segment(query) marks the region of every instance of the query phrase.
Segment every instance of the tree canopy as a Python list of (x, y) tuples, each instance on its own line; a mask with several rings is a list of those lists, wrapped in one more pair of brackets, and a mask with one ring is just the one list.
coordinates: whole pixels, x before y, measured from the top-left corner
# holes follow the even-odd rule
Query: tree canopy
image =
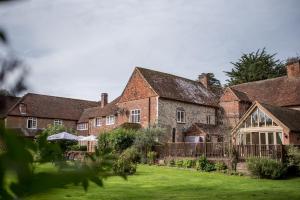
[(226, 83), (229, 85), (234, 85), (249, 82), (273, 78), (281, 76), (286, 75), (286, 71), (283, 62), (275, 58), (276, 54), (271, 54), (267, 53), (266, 49), (264, 47), (261, 51), (259, 48), (256, 52), (252, 52), (247, 54), (244, 53), (239, 60), (235, 62), (231, 62), (234, 68), (230, 71), (225, 71), (225, 73), (229, 78)]

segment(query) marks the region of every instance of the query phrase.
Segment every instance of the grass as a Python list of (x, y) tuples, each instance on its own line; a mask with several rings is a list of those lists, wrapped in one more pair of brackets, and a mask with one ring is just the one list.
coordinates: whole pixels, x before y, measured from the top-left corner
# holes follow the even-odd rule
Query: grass
[(45, 193), (39, 194), (26, 198), (26, 200), (58, 200), (62, 199), (79, 200), (103, 199), (107, 200), (116, 199), (140, 199), (208, 199), (228, 199), (233, 200), (262, 199), (270, 199), (274, 200), (279, 199), (300, 199), (300, 178), (296, 178), (287, 180), (272, 180), (254, 179), (247, 177), (232, 176), (216, 173), (208, 173), (172, 168), (142, 165), (138, 167), (136, 175), (128, 177), (128, 181), (118, 177), (112, 177), (106, 180), (103, 189), (93, 184), (88, 188), (88, 192), (84, 192), (82, 187), (71, 185), (65, 188), (55, 189)]

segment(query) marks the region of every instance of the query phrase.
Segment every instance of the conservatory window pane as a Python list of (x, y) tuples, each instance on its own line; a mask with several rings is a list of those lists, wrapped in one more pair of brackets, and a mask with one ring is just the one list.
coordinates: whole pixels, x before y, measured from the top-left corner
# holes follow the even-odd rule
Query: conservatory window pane
[(265, 114), (266, 122), (266, 126), (272, 126), (272, 119), (266, 115)]
[(265, 114), (259, 110), (259, 125), (260, 127), (264, 127), (265, 125)]
[(260, 136), (261, 144), (266, 144), (266, 138), (265, 133), (260, 133)]
[(276, 136), (277, 144), (282, 144), (282, 132), (276, 132)]
[(246, 144), (251, 144), (251, 140), (250, 133), (247, 133), (246, 136)]
[(274, 144), (274, 136), (273, 132), (269, 132), (268, 135), (268, 144)]
[(246, 122), (246, 128), (251, 127), (251, 117), (249, 117), (247, 118), (245, 124)]
[(259, 144), (259, 133), (257, 132), (253, 132), (252, 135), (252, 144)]
[(257, 127), (258, 125), (258, 110), (255, 110), (253, 114), (252, 115), (252, 125), (253, 127)]

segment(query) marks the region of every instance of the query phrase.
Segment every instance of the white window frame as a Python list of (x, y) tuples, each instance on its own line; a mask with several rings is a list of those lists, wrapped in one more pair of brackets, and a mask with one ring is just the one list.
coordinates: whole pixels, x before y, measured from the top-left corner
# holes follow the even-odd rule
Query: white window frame
[(53, 123), (55, 127), (56, 126), (60, 126), (63, 125), (63, 121), (59, 119), (55, 119)]
[(206, 118), (206, 122), (207, 124), (211, 124), (211, 115), (207, 115)]
[(98, 118), (95, 118), (95, 127), (99, 127), (102, 126), (102, 122), (100, 117), (96, 117)]
[[(27, 120), (27, 124), (26, 125), (27, 129), (37, 129), (37, 118), (33, 117), (28, 117)], [(32, 123), (32, 127), (31, 128), (28, 126), (29, 124), (28, 125), (29, 121), (33, 121), (30, 123)]]
[(88, 123), (80, 123), (78, 124), (77, 125), (77, 130), (88, 130)]
[(181, 109), (177, 109), (176, 112), (176, 119), (177, 123), (186, 123), (186, 112), (185, 111)]
[(130, 122), (133, 123), (141, 123), (141, 110), (139, 109), (133, 109), (135, 110), (131, 110), (130, 113)]
[(115, 124), (115, 116), (113, 115), (109, 115), (111, 116), (106, 116), (106, 125), (111, 125)]

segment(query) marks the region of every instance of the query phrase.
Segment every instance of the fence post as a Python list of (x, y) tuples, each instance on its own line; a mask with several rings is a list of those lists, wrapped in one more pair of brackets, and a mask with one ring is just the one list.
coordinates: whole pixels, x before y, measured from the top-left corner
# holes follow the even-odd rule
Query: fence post
[(207, 151), (206, 138), (204, 141), (204, 156), (207, 157)]

